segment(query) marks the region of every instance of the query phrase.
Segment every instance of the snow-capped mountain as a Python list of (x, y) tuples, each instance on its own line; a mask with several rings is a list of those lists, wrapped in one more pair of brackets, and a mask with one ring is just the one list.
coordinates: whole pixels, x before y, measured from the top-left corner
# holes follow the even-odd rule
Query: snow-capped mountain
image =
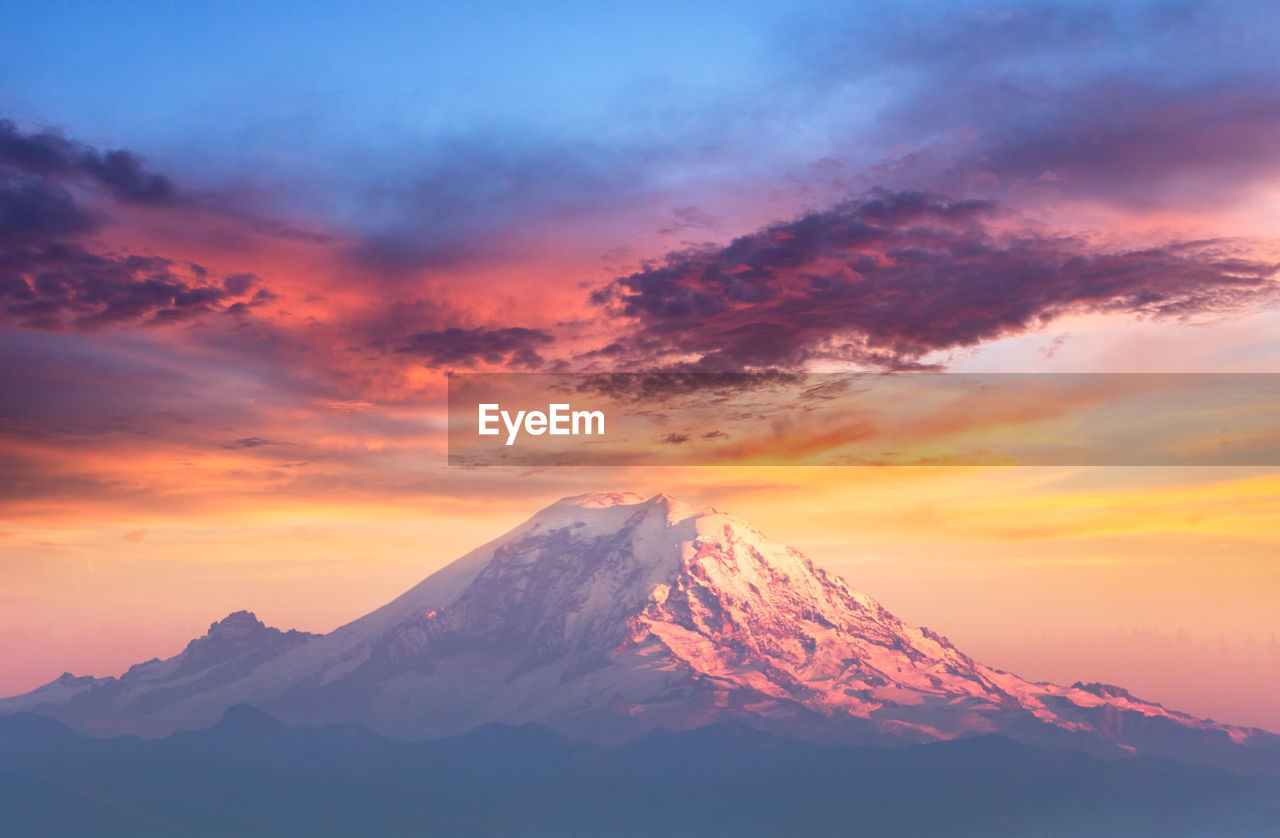
[(449, 565), (387, 605), (325, 636), (277, 632), (243, 611), (229, 616), (173, 659), (137, 665), (118, 679), (62, 678), (27, 695), (0, 701), (0, 712), (32, 710), (86, 730), (154, 734), (211, 724), (233, 704), (251, 704), (290, 723), (356, 722), (400, 738), (429, 738), (465, 731), (490, 722), (545, 724), (577, 737), (607, 742), (625, 740), (656, 728), (688, 729), (716, 722), (735, 722), (791, 737), (821, 741), (915, 743), (987, 733), (1102, 750), (1155, 753), (1223, 761), (1220, 755), (1252, 751), (1274, 756), (1280, 736), (1191, 718), (1108, 685), (1033, 683), (974, 661), (936, 632), (900, 621), (872, 599), (736, 518), (661, 496), (597, 493), (561, 500), (502, 537)]

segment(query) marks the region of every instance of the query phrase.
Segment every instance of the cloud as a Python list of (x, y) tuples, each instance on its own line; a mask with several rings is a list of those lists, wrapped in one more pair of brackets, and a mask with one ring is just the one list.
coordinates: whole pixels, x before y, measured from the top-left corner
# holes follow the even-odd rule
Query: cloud
[(994, 224), (999, 208), (989, 201), (952, 201), (916, 192), (879, 193), (766, 227), (721, 246), (673, 252), (661, 261), (595, 291), (591, 301), (630, 323), (631, 330), (598, 354), (627, 365), (691, 364), (700, 369), (794, 368), (815, 360), (838, 360), (892, 368), (916, 366), (930, 353), (964, 347), (1040, 328), (1067, 312), (1111, 312), (1156, 317), (1180, 317), (1245, 308), (1277, 297), (1276, 264), (1243, 257), (1227, 242), (1183, 242), (1132, 251), (1100, 251), (1078, 237), (1029, 231), (1004, 232)]
[(721, 223), (721, 219), (695, 206), (685, 206), (676, 208), (672, 211), (673, 221), (667, 226), (658, 230), (659, 234), (666, 235), (689, 230), (700, 229), (717, 230)]
[(1280, 171), (1280, 97), (1271, 78), (1236, 80), (1171, 91), (1145, 84), (1110, 80), (1055, 96), (1051, 106), (1009, 108), (1005, 116), (984, 128), (975, 156), (960, 165), (1012, 184), (1036, 184), (1052, 188), (1055, 192), (1104, 199), (1114, 204), (1136, 206), (1239, 201), (1243, 192), (1257, 188)]
[(465, 367), (479, 363), (529, 368), (539, 366), (543, 360), (537, 349), (554, 344), (556, 338), (542, 330), (522, 327), (480, 328), (469, 329), (452, 327), (442, 330), (418, 332), (410, 335), (396, 348), (397, 352), (419, 356), (433, 367)]
[(272, 446), (281, 444), (273, 440), (261, 437), (244, 437), (222, 445), (221, 447), (227, 450), (234, 450), (258, 448), (264, 446)]
[(178, 195), (175, 185), (165, 176), (146, 170), (138, 157), (129, 151), (118, 149), (102, 152), (88, 145), (73, 141), (56, 132), (23, 133), (12, 120), (0, 120), (0, 168), (16, 170), (30, 176), (56, 181), (78, 181), (105, 188), (110, 195), (121, 202), (152, 205), (174, 202)]
[(872, 7), (806, 29), (788, 44), (793, 54), (805, 56), (801, 77), (817, 98), (828, 96), (836, 120), (847, 110), (850, 85), (866, 92), (876, 117), (852, 126), (867, 154), (856, 166), (880, 164), (875, 181), (893, 186), (1008, 197), (1012, 190), (1033, 186), (1049, 189), (1048, 196), (1099, 200), (1124, 207), (1211, 207), (1239, 201), (1280, 174), (1280, 91), (1273, 82), (1279, 67), (1269, 40), (1280, 20), (1280, 13), (1267, 5), (1147, 2), (1123, 4), (1045, 2), (895, 13)]
[(52, 132), (22, 133), (12, 121), (0, 120), (0, 322), (40, 330), (74, 329), (90, 331), (136, 324), (151, 325), (187, 321), (205, 314), (224, 313), (241, 316), (275, 297), (254, 274), (238, 273), (219, 279), (197, 264), (157, 256), (95, 251), (80, 240), (99, 229), (105, 219), (101, 210), (82, 207), (76, 195), (104, 194), (120, 203), (153, 206), (173, 203), (177, 192), (171, 180), (146, 170), (136, 156), (120, 149), (102, 152)]
[(361, 197), (358, 242), (347, 254), (356, 266), (393, 276), (428, 269), (445, 269), (486, 260), (509, 238), (536, 229), (555, 229), (570, 219), (585, 219), (615, 210), (620, 204), (643, 193), (645, 179), (654, 166), (647, 153), (628, 148), (614, 149), (590, 142), (479, 134), (431, 145), (426, 152), (417, 145), (396, 163), (393, 171), (379, 172), (385, 160), (370, 164), (372, 181)]
[(160, 257), (93, 253), (77, 244), (52, 241), (41, 246), (0, 250), (0, 319), (25, 328), (55, 331), (70, 328), (87, 331), (137, 324), (154, 325), (191, 320), (202, 315), (218, 313), (240, 314), (259, 302), (249, 291), (260, 282), (255, 276), (246, 282), (241, 274), (221, 281), (206, 276), (200, 268)]
[[(673, 364), (659, 371), (635, 372), (593, 373), (582, 377), (573, 384), (577, 392), (604, 396), (615, 402), (634, 404), (664, 402), (695, 396), (703, 403), (726, 402), (747, 393), (771, 390), (783, 392), (804, 379), (801, 374), (776, 370), (753, 372), (730, 371), (718, 372), (690, 369), (688, 365)], [(587, 353), (589, 357), (601, 353)]]
[(55, 183), (29, 178), (0, 178), (0, 246), (35, 243), (52, 238), (78, 235), (89, 232), (97, 226), (97, 218), (77, 205), (68, 191)]

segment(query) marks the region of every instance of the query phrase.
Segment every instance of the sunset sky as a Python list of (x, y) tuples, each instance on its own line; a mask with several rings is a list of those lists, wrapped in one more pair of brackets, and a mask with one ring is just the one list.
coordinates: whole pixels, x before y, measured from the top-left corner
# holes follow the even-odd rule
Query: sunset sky
[(740, 516), (983, 661), (1033, 679), (1107, 681), (1189, 713), (1280, 730), (1280, 469), (1272, 467), (761, 467), (461, 469), (445, 465), (446, 371), (942, 371), (1280, 373), (1280, 15), (1275, 3), (698, 3), (671, 10), (649, 3), (300, 4), (265, 10), (255, 3), (54, 4), (0, 3), (0, 695), (28, 690), (65, 672), (106, 675), (175, 651), (225, 613), (247, 607), (269, 624), (323, 632), (363, 614), (559, 497), (594, 490), (662, 491)]

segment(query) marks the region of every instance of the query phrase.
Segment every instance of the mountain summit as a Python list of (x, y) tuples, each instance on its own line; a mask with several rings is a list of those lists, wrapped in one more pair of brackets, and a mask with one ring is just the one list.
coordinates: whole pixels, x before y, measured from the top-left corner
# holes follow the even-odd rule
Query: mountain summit
[(1113, 753), (1154, 753), (1228, 763), (1246, 751), (1275, 756), (1278, 736), (1198, 719), (1134, 698), (1118, 686), (1038, 684), (976, 662), (934, 631), (902, 622), (873, 600), (737, 518), (660, 495), (594, 493), (560, 500), (515, 529), (435, 573), (391, 603), (325, 636), (270, 630), (245, 611), (231, 615), (173, 659), (136, 666), (119, 679), (60, 679), (27, 695), (0, 701), (0, 713), (27, 709), (93, 732), (127, 730), (151, 735), (214, 723), (232, 705), (249, 704), (293, 724), (356, 722), (399, 738), (428, 738), (458, 733), (493, 722), (546, 724), (574, 737), (606, 742), (627, 740), (655, 729), (687, 729), (725, 721), (812, 741), (915, 743), (992, 733)]

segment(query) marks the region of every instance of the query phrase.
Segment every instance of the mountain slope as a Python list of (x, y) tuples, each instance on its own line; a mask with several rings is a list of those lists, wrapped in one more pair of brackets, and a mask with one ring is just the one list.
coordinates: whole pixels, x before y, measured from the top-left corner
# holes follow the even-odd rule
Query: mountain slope
[(239, 611), (211, 624), (207, 634), (190, 642), (182, 653), (166, 660), (155, 659), (135, 665), (118, 678), (77, 677), (69, 673), (30, 693), (0, 701), (0, 712), (32, 709), (69, 722), (83, 730), (102, 734), (123, 733), (151, 733), (183, 726), (169, 724), (158, 718), (167, 708), (231, 682), (237, 682), (260, 667), (319, 636), (294, 630), (286, 632), (266, 626), (248, 611)]
[(0, 711), (30, 709), (83, 729), (129, 729), (155, 734), (213, 723), (233, 704), (250, 703), (290, 723), (358, 722), (393, 737), (426, 738), (460, 733), (491, 722), (539, 722), (579, 738), (621, 742), (657, 728), (688, 729), (718, 722), (739, 723), (792, 738), (868, 743), (912, 743), (996, 733), (1027, 741), (1066, 744), (1100, 752), (1144, 752), (1233, 765), (1270, 764), (1277, 756), (1277, 736), (1200, 720), (1134, 698), (1117, 686), (1036, 684), (976, 662), (933, 631), (905, 623), (791, 549), (771, 543), (744, 521), (665, 497), (599, 493), (558, 501), (506, 535), (441, 570), (382, 608), (325, 636), (281, 635), (220, 652), (212, 669), (204, 664), (204, 644), (115, 681), (68, 682), (0, 703)]

